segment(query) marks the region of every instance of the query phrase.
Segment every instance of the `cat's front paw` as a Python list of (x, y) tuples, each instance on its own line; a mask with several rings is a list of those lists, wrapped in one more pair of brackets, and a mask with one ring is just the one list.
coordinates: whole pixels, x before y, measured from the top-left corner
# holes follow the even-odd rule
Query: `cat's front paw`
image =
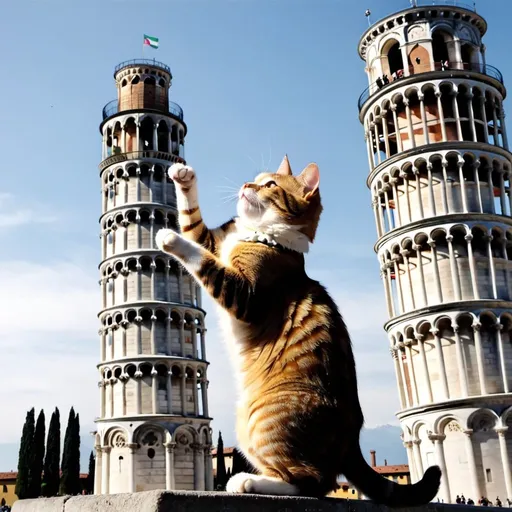
[(196, 175), (194, 170), (192, 167), (179, 163), (175, 163), (169, 168), (168, 173), (170, 179), (175, 183), (183, 187), (190, 187), (196, 180)]
[(161, 251), (168, 252), (172, 252), (172, 248), (174, 247), (176, 241), (179, 236), (176, 232), (170, 229), (160, 229), (157, 233), (155, 237), (155, 242), (157, 246)]
[(250, 474), (246, 473), (238, 473), (230, 478), (226, 485), (226, 491), (232, 493), (249, 493), (253, 492), (253, 480)]

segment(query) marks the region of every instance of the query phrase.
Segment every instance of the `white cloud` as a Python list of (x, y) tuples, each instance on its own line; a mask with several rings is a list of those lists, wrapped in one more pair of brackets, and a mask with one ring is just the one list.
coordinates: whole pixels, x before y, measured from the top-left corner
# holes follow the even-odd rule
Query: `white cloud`
[(56, 216), (47, 212), (45, 207), (40, 205), (34, 205), (35, 208), (31, 208), (21, 205), (17, 199), (12, 194), (6, 193), (0, 193), (0, 229), (6, 229), (34, 223), (41, 224), (46, 224), (58, 221)]
[(84, 433), (91, 428), (99, 407), (96, 366), (99, 355), (98, 326), (96, 316), (98, 310), (99, 290), (95, 276), (88, 274), (74, 264), (58, 263), (52, 266), (44, 266), (25, 261), (2, 261), (0, 267), (0, 345), (2, 381), (0, 388), (0, 400), (3, 416), (10, 419), (0, 423), (0, 437), (3, 443), (18, 442), (26, 412), (33, 406), (38, 410), (43, 408), (48, 416), (56, 405), (60, 408), (64, 429), (68, 411), (72, 404), (80, 415)]

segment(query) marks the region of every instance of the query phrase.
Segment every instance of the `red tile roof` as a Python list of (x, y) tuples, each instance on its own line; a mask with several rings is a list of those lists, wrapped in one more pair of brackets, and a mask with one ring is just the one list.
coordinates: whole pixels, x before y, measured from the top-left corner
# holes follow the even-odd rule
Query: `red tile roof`
[[(224, 455), (232, 455), (235, 448), (236, 447), (224, 447)], [(212, 456), (216, 456), (217, 454), (217, 450), (216, 448), (212, 450)]]
[(377, 466), (373, 468), (376, 471), (381, 474), (388, 474), (405, 473), (409, 473), (409, 467), (406, 463), (402, 465), (393, 465)]

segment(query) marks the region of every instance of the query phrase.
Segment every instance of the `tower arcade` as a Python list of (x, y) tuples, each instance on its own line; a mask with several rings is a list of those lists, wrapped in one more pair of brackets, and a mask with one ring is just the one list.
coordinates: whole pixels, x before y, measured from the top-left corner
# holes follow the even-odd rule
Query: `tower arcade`
[(444, 475), (438, 497), (452, 503), (458, 493), (477, 501), (480, 497), (512, 499), (511, 453), (512, 449), (512, 155), (509, 150), (503, 108), (506, 91), (500, 71), (486, 62), (486, 50), (482, 40), (488, 25), (473, 7), (458, 3), (428, 0), (378, 21), (366, 31), (359, 42), (359, 54), (365, 62), (370, 85), (359, 98), (359, 109), (367, 146), (369, 170), (367, 184), (371, 192), (378, 238), (375, 247), (380, 265), (389, 318), (385, 326), (390, 342), (401, 406), (399, 417), (413, 482), (419, 480), (427, 467), (438, 463)]
[(208, 410), (204, 312), (201, 307), (201, 293), (193, 278), (174, 260), (157, 249), (153, 238), (161, 227), (177, 229), (176, 200), (174, 186), (167, 176), (167, 169), (175, 162), (184, 162), (184, 141), (187, 131), (181, 107), (167, 99), (173, 76), (168, 65), (152, 60), (134, 60), (118, 64), (114, 74), (118, 98), (105, 105), (100, 130), (102, 137), (102, 160), (100, 170), (102, 205), (100, 283), (101, 287), (99, 387), (100, 393), (100, 414), (97, 420), (95, 494), (104, 494), (158, 489), (213, 490), (210, 420)]

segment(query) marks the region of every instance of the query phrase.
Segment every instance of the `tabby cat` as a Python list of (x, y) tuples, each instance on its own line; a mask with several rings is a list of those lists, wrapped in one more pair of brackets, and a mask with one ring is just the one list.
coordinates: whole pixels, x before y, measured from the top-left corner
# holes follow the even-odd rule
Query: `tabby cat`
[(435, 498), (442, 473), (437, 466), (429, 467), (421, 481), (413, 485), (399, 485), (381, 476), (368, 465), (361, 453), (359, 439), (363, 418), (357, 391), (356, 369), (349, 334), (336, 305), (323, 286), (306, 275), (304, 256), (314, 239), (322, 208), (319, 190), (319, 171), (316, 164), (310, 164), (297, 176), (293, 176), (286, 156), (276, 173), (262, 173), (240, 189), (237, 210), (238, 216), (213, 230), (207, 228), (201, 216), (198, 200), (196, 173), (189, 165), (173, 164), (168, 175), (175, 182), (181, 234), (169, 229), (161, 229), (155, 237), (158, 247), (178, 260), (214, 299), (218, 307), (226, 341), (233, 359), (239, 390), (237, 433), (241, 449), (260, 474), (236, 474), (227, 483), (228, 492), (321, 497), (338, 488), (336, 476), (343, 474), (358, 489), (373, 500), (392, 507), (414, 506), (426, 503)]

